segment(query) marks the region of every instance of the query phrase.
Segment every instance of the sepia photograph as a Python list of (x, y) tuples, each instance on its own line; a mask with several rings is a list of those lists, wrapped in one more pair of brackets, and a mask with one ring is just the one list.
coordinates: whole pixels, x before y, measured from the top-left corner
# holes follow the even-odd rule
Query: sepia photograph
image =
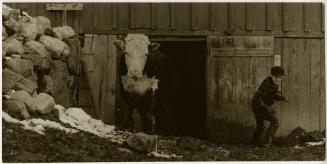
[(1, 160), (5, 163), (96, 162), (141, 162), (168, 161), (172, 162), (211, 161), (315, 161), (326, 162), (326, 91), (325, 68), (325, 3), (321, 1), (272, 1), (129, 1), (78, 1), (16, 1), (1, 2), (2, 24), (2, 136)]

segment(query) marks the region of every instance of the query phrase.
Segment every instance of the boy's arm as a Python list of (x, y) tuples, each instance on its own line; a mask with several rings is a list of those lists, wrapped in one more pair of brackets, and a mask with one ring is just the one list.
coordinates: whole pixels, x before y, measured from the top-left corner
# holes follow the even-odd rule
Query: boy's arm
[(278, 101), (283, 101), (287, 102), (285, 97), (284, 97), (280, 91), (277, 91), (275, 95), (275, 100)]

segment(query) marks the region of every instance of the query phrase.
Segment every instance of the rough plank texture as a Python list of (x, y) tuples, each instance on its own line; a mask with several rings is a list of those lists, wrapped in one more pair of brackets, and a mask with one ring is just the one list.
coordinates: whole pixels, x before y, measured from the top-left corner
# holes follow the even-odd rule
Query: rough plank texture
[(47, 4), (46, 7), (47, 10), (82, 10), (83, 8), (83, 4), (81, 3), (58, 3), (54, 4)]
[(127, 3), (118, 3), (117, 6), (117, 27), (122, 28), (128, 28), (130, 23), (130, 17), (129, 12), (126, 11), (129, 11), (129, 4)]
[[(92, 41), (92, 34), (91, 37), (87, 36), (86, 38), (85, 45), (86, 45), (83, 51), (87, 51), (88, 52), (90, 51), (93, 56), (86, 56), (93, 59), (91, 60), (82, 60), (83, 64), (83, 68), (87, 78), (90, 89), (90, 91), (94, 105), (94, 109), (96, 118), (98, 118), (104, 121), (105, 121), (105, 118), (104, 113), (106, 109), (105, 108), (105, 98), (106, 76), (105, 72), (106, 68), (105, 65), (106, 67), (107, 41), (107, 36), (105, 35), (94, 35), (92, 46), (92, 48), (90, 45)], [(88, 71), (84, 68), (89, 65), (93, 66), (92, 67), (92, 71)], [(92, 62), (91, 64), (88, 62)]]
[(320, 40), (318, 39), (311, 39), (309, 43), (310, 50), (311, 64), (311, 112), (311, 123), (310, 125), (312, 130), (319, 130), (319, 124), (320, 114), (319, 110), (320, 104)]
[[(267, 10), (266, 4), (260, 3), (253, 3), (251, 9), (253, 13), (252, 16), (252, 30), (257, 31), (263, 31), (267, 29), (267, 21), (268, 15), (272, 15), (270, 14), (271, 11)], [(270, 16), (269, 18), (271, 18)], [(268, 13), (269, 11), (269, 14)]]
[[(94, 33), (111, 34), (112, 29), (118, 30), (125, 29), (134, 30), (140, 33), (139, 29), (148, 29), (147, 33), (154, 31), (165, 33), (169, 31), (174, 31), (183, 32), (188, 31), (187, 35), (195, 35), (194, 31), (201, 32), (205, 32), (216, 35), (215, 31), (219, 30), (222, 31), (229, 29), (234, 29), (252, 34), (262, 31), (273, 31), (271, 32), (284, 31), (297, 32), (298, 34), (307, 34), (322, 33), (324, 30), (324, 11), (321, 3), (309, 3), (305, 4), (301, 3), (250, 3), (246, 5), (245, 3), (198, 3), (194, 4), (188, 3), (155, 3), (155, 9), (151, 8), (154, 4), (148, 3), (83, 3), (83, 10), (75, 11), (71, 11), (67, 13), (67, 18), (69, 25), (77, 26), (73, 24), (78, 18), (80, 33)], [(33, 16), (38, 15), (43, 15), (50, 18), (53, 26), (59, 26), (62, 22), (61, 10), (46, 10), (46, 3), (7, 3), (16, 8), (25, 9)]]
[(235, 30), (244, 30), (246, 29), (245, 26), (246, 23), (245, 23), (247, 19), (246, 18), (246, 4), (235, 3), (231, 3), (230, 5), (230, 9), (232, 13), (231, 17), (232, 21), (231, 23)]
[[(241, 142), (241, 140), (249, 140), (255, 125), (255, 121), (250, 106), (251, 99), (253, 95), (263, 79), (268, 75), (270, 69), (273, 64), (273, 60), (272, 51), (265, 51), (269, 56), (262, 55), (263, 51), (254, 51), (257, 49), (268, 49), (273, 50), (273, 37), (267, 37), (251, 38), (249, 37), (209, 37), (208, 39), (209, 49), (216, 49), (210, 51), (209, 68), (208, 79), (209, 77), (208, 90), (208, 110), (207, 117), (209, 121), (207, 122), (208, 137), (218, 142)], [(252, 53), (259, 53), (259, 56), (247, 56), (243, 54), (248, 54), (248, 50)], [(228, 39), (233, 39), (231, 48), (228, 44)], [(228, 50), (229, 48), (233, 55), (223, 53), (229, 53)], [(233, 49), (238, 49), (238, 51), (233, 51)], [(224, 50), (220, 51), (219, 52), (219, 48)], [(218, 121), (220, 125), (217, 125)]]
[(170, 15), (166, 14), (169, 13), (170, 13), (170, 5), (166, 3), (162, 3), (164, 4), (156, 4), (155, 11), (156, 11), (155, 14), (155, 21), (156, 25), (155, 23), (157, 29), (169, 29), (170, 27)]
[(190, 19), (191, 21), (190, 14), (190, 4), (184, 3), (176, 3), (178, 4), (174, 4), (174, 15), (175, 25), (176, 29), (181, 30), (190, 30)]
[(281, 119), (283, 120), (283, 124), (279, 126), (281, 127), (282, 135), (285, 135), (292, 131), (293, 129), (294, 128), (298, 126), (297, 114), (298, 110), (298, 76), (297, 59), (298, 55), (297, 50), (297, 43), (296, 39), (284, 39), (282, 42), (283, 47), (282, 51), (283, 57), (283, 63), (282, 65), (285, 70), (286, 76), (285, 75), (285, 80), (283, 82), (283, 88), (282, 90), (284, 95), (288, 97), (289, 101), (288, 103), (283, 103), (282, 106), (282, 112)]
[(326, 89), (325, 68), (325, 40), (323, 39), (321, 39), (320, 50), (320, 59), (321, 63), (320, 72), (321, 73), (320, 78), (321, 87), (320, 94), (320, 102), (321, 100), (320, 109), (320, 130), (322, 130), (326, 129)]
[(151, 28), (151, 23), (152, 19), (151, 14), (152, 16), (151, 4), (149, 3), (138, 3), (134, 4), (131, 4), (135, 6), (135, 27), (138, 28)]
[(298, 88), (299, 86), (298, 93), (298, 115), (298, 120), (299, 126), (306, 130), (310, 131), (310, 103), (307, 103), (311, 101), (310, 92), (310, 87), (311, 89), (310, 82), (310, 71), (311, 67), (310, 56), (310, 48), (308, 42), (308, 40), (300, 39), (299, 38), (297, 47), (298, 51), (298, 60), (297, 58), (298, 66), (298, 73), (299, 71), (298, 80)]
[(116, 47), (114, 44), (114, 42), (117, 38), (116, 36), (112, 35), (108, 35), (107, 50), (106, 75), (107, 73), (106, 78), (106, 106), (105, 117), (106, 123), (113, 124), (114, 124), (115, 120), (115, 105), (116, 83), (117, 79), (116, 74), (116, 50), (117, 52)]

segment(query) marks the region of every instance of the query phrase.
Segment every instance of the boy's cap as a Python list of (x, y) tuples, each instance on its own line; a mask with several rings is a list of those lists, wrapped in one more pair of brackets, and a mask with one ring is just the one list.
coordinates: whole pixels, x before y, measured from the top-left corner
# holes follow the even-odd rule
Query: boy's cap
[(276, 77), (279, 76), (284, 76), (285, 75), (284, 70), (282, 67), (278, 66), (275, 66), (271, 68), (271, 74)]

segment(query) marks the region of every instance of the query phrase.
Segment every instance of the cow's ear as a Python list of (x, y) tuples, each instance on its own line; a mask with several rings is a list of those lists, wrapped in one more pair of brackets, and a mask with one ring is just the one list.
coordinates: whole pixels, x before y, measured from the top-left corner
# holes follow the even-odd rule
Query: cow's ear
[(160, 44), (156, 42), (152, 42), (149, 46), (149, 52), (153, 53), (154, 52), (158, 51), (160, 47)]
[(125, 42), (122, 40), (117, 40), (115, 41), (114, 42), (115, 45), (118, 49), (119, 50), (122, 52), (126, 51), (125, 50)]

